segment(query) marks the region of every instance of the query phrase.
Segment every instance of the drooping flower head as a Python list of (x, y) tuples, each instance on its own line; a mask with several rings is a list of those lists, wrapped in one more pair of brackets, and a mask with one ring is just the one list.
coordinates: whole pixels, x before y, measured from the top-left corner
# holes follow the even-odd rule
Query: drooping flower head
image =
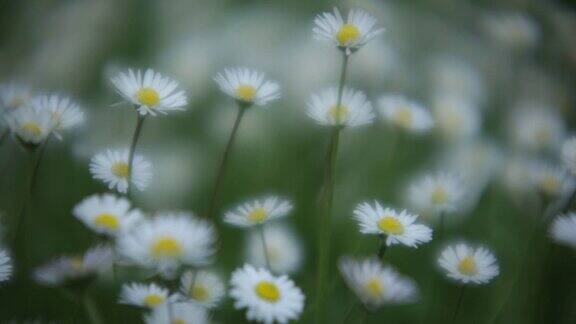
[(220, 276), (212, 272), (204, 270), (196, 270), (194, 271), (188, 271), (184, 273), (181, 279), (181, 291), (183, 295), (190, 299), (190, 302), (208, 308), (212, 308), (217, 307), (224, 297), (226, 293), (226, 288)]
[(222, 73), (218, 73), (215, 80), (223, 92), (235, 99), (243, 106), (249, 106), (253, 104), (260, 106), (266, 105), (269, 102), (280, 98), (280, 87), (276, 82), (268, 80), (263, 72), (246, 68), (231, 68), (225, 69)]
[(408, 131), (417, 133), (427, 131), (434, 127), (434, 120), (428, 110), (420, 104), (403, 96), (391, 94), (382, 96), (379, 101), (378, 104), (380, 111), (387, 122)]
[(498, 263), (493, 253), (488, 249), (484, 247), (473, 247), (464, 243), (447, 246), (442, 252), (437, 262), (443, 270), (446, 271), (446, 275), (450, 278), (465, 284), (486, 284), (499, 274), (499, 268)]
[(48, 138), (56, 126), (56, 125), (49, 111), (40, 111), (27, 106), (21, 108), (6, 116), (6, 120), (11, 131), (18, 140), (24, 145), (28, 147), (36, 147)]
[(115, 189), (121, 193), (126, 193), (128, 188), (128, 178), (131, 182), (138, 190), (144, 190), (147, 186), (152, 177), (152, 164), (141, 155), (134, 155), (132, 170), (130, 174), (129, 161), (129, 149), (113, 150), (109, 150), (99, 153), (92, 157), (89, 168), (93, 178), (101, 180), (107, 185), (109, 189)]
[(224, 221), (229, 224), (240, 227), (249, 227), (265, 223), (271, 220), (286, 216), (292, 210), (292, 204), (287, 200), (275, 196), (271, 196), (260, 199), (257, 199), (247, 202), (241, 204), (232, 210), (225, 213), (224, 217)]
[(372, 123), (375, 117), (372, 105), (367, 99), (366, 95), (362, 92), (347, 88), (344, 88), (341, 102), (339, 107), (337, 107), (338, 99), (338, 89), (334, 87), (320, 91), (318, 94), (313, 94), (308, 102), (308, 115), (319, 124), (325, 126), (352, 127), (359, 126)]
[(49, 112), (55, 126), (53, 130), (56, 137), (60, 139), (62, 138), (61, 132), (74, 128), (84, 122), (84, 114), (80, 106), (71, 100), (70, 98), (54, 94), (42, 95), (35, 97), (30, 100), (30, 104), (32, 108), (41, 112)]

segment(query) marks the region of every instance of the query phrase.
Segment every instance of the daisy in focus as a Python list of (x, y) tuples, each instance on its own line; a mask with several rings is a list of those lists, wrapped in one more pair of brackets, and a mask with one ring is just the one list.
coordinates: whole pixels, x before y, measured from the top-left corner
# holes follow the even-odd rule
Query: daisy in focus
[(270, 324), (275, 322), (284, 323), (293, 320), (298, 320), (303, 310), (305, 297), (300, 289), (294, 285), (294, 282), (285, 275), (277, 277), (271, 274), (268, 270), (261, 268), (257, 269), (249, 265), (246, 265), (234, 271), (231, 278), (231, 287), (230, 296), (235, 300), (234, 307), (237, 309), (247, 308), (246, 316), (248, 320)]
[(570, 213), (565, 215), (561, 215), (555, 218), (552, 223), (550, 229), (550, 234), (554, 241), (560, 244), (566, 245), (576, 249), (576, 213)]
[(250, 106), (254, 104), (262, 106), (281, 97), (280, 88), (276, 82), (267, 80), (265, 74), (259, 71), (246, 68), (231, 68), (225, 69), (222, 73), (218, 73), (214, 79), (222, 91), (238, 101), (241, 106)]
[(463, 243), (449, 246), (442, 251), (438, 261), (439, 266), (445, 271), (448, 277), (464, 284), (486, 284), (499, 274), (499, 268), (498, 263), (493, 253), (485, 247), (472, 247)]
[(224, 218), (224, 222), (239, 227), (249, 227), (262, 224), (269, 221), (286, 216), (292, 209), (292, 204), (287, 200), (274, 196), (253, 200), (241, 204), (235, 208), (225, 213)]
[(337, 107), (338, 95), (338, 88), (332, 87), (321, 91), (317, 94), (313, 94), (308, 102), (308, 109), (307, 114), (319, 124), (324, 126), (351, 127), (359, 126), (372, 123), (375, 117), (372, 105), (367, 99), (366, 95), (362, 92), (347, 88), (343, 89), (342, 101), (339, 107)]
[(573, 174), (571, 175), (576, 175), (576, 137), (572, 137), (565, 141), (562, 146), (561, 153), (561, 159), (564, 166)]
[(226, 293), (226, 288), (221, 278), (217, 275), (215, 273), (203, 270), (197, 270), (195, 271), (188, 271), (184, 273), (181, 279), (181, 291), (186, 297), (190, 299), (190, 302), (208, 308), (215, 308), (222, 300)]
[(187, 97), (184, 91), (178, 89), (179, 85), (177, 82), (149, 68), (144, 72), (138, 70), (134, 71), (130, 69), (127, 71), (121, 72), (111, 79), (111, 81), (115, 87), (117, 92), (127, 101), (136, 106), (137, 111), (143, 116), (148, 115), (156, 116), (157, 113), (166, 114), (171, 111), (179, 111), (184, 110), (187, 103)]
[(453, 212), (457, 210), (463, 202), (464, 192), (463, 184), (458, 176), (447, 173), (440, 173), (432, 175), (427, 175), (411, 184), (408, 189), (408, 197), (409, 201), (414, 208), (424, 213), (429, 213), (437, 214)]
[(387, 266), (383, 266), (381, 262), (374, 258), (360, 260), (344, 257), (339, 261), (339, 270), (345, 281), (351, 290), (354, 291), (363, 303), (372, 307), (378, 307), (387, 304), (403, 304), (415, 302), (418, 296), (418, 289), (416, 284), (413, 280), (398, 273), (391, 267)]
[(35, 147), (46, 140), (52, 132), (56, 126), (56, 125), (49, 111), (39, 111), (26, 106), (5, 117), (11, 131), (21, 143), (28, 147)]
[(405, 209), (397, 213), (394, 209), (382, 207), (380, 203), (375, 201), (373, 206), (366, 202), (359, 204), (354, 211), (354, 217), (359, 224), (361, 233), (368, 234), (376, 234), (385, 235), (386, 239), (386, 245), (402, 244), (414, 248), (421, 244), (428, 242), (432, 239), (432, 231), (428, 226), (414, 223), (419, 216), (408, 213)]
[(13, 83), (8, 83), (0, 86), (0, 107), (5, 113), (9, 114), (26, 105), (31, 97), (31, 92), (29, 87), (24, 85)]
[(246, 260), (251, 264), (258, 267), (267, 267), (266, 260), (270, 262), (270, 270), (275, 273), (284, 274), (288, 274), (296, 272), (302, 265), (303, 257), (303, 252), (301, 243), (292, 231), (288, 230), (284, 225), (272, 225), (263, 229), (266, 240), (266, 247), (264, 248), (260, 235), (256, 232), (251, 232), (247, 240), (246, 253)]
[(84, 113), (78, 104), (77, 104), (67, 97), (60, 96), (55, 94), (43, 95), (30, 99), (30, 104), (32, 108), (41, 112), (48, 111), (55, 125), (53, 130), (56, 137), (60, 139), (62, 138), (61, 133), (63, 131), (69, 130), (76, 127), (84, 122)]
[(144, 316), (144, 324), (206, 324), (211, 323), (208, 311), (204, 308), (191, 303), (178, 303), (170, 304), (170, 310), (166, 307), (157, 307), (152, 310), (151, 314)]
[(7, 281), (11, 278), (13, 270), (12, 260), (7, 250), (2, 248), (0, 248), (0, 283), (3, 282)]
[(354, 8), (349, 11), (346, 22), (337, 8), (333, 8), (333, 12), (325, 12), (320, 14), (315, 17), (314, 22), (313, 34), (316, 39), (329, 41), (349, 55), (359, 49), (375, 37), (385, 30), (382, 28), (377, 28), (377, 19), (371, 14), (364, 10), (358, 8)]
[(434, 125), (434, 120), (426, 108), (417, 102), (411, 100), (403, 96), (390, 94), (392, 95), (383, 95), (378, 102), (379, 109), (387, 122), (398, 127), (414, 133), (429, 131)]
[(121, 193), (126, 193), (129, 186), (128, 181), (129, 177), (131, 182), (138, 190), (142, 191), (147, 187), (153, 175), (151, 163), (142, 156), (138, 155), (134, 155), (133, 170), (129, 168), (129, 149), (111, 150), (109, 149), (93, 156), (90, 162), (89, 168), (93, 178), (101, 180), (107, 185), (110, 190), (115, 189)]
[(93, 195), (86, 198), (76, 205), (73, 210), (73, 215), (81, 221), (92, 230), (99, 234), (103, 234), (112, 236), (116, 236), (120, 233), (132, 229), (135, 224), (142, 220), (142, 213), (136, 209), (131, 209), (131, 204), (127, 199), (110, 194), (105, 194), (101, 195)]
[(131, 284), (124, 284), (122, 287), (119, 298), (119, 303), (150, 308), (152, 309), (164, 305), (169, 300), (169, 293), (168, 289), (159, 286), (153, 283), (147, 284), (133, 283)]
[(204, 266), (210, 263), (215, 252), (216, 232), (210, 223), (185, 212), (162, 213), (137, 225), (132, 231), (118, 238), (117, 244), (119, 253), (135, 264), (158, 271), (160, 275), (167, 277), (173, 276), (175, 271), (182, 265), (193, 266)]

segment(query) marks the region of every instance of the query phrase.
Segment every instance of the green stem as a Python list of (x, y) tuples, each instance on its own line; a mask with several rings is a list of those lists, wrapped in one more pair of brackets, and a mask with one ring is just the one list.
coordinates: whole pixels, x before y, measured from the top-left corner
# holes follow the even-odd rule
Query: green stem
[(130, 193), (132, 178), (133, 162), (137, 145), (139, 140), (142, 128), (144, 123), (145, 117), (136, 111), (137, 115), (137, 119), (135, 131), (134, 131), (129, 151), (128, 166), (128, 185), (126, 193), (127, 197)]
[(377, 255), (379, 260), (383, 261), (384, 256), (387, 249), (386, 238), (383, 234), (380, 238), (381, 241), (379, 249)]
[(5, 128), (0, 135), (0, 146), (2, 145), (7, 137), (7, 136), (9, 133), (9, 129), (7, 128)]
[(93, 324), (102, 324), (104, 323), (96, 305), (93, 300), (90, 296), (88, 292), (85, 292), (83, 298), (83, 304), (88, 318), (90, 323)]
[(226, 147), (219, 167), (214, 189), (211, 201), (207, 215), (209, 219), (214, 219), (216, 210), (218, 204), (221, 192), (221, 188), (230, 154), (234, 142), (237, 135), (238, 130), (247, 107), (239, 105), (237, 115), (229, 138)]
[(465, 289), (465, 287), (466, 286), (462, 285), (459, 291), (457, 304), (452, 317), (451, 322), (453, 324), (456, 322), (457, 316), (462, 303), (463, 298)]
[(265, 235), (264, 223), (258, 229), (262, 243), (263, 248), (263, 252), (267, 269), (271, 271), (272, 271), (268, 254), (267, 245)]

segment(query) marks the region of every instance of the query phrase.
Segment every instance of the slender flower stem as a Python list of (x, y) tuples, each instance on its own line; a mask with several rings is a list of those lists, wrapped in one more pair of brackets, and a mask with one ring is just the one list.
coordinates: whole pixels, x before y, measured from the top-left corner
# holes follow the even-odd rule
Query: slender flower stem
[(140, 137), (141, 131), (144, 123), (145, 117), (136, 110), (137, 115), (137, 119), (136, 126), (132, 139), (129, 151), (128, 166), (128, 185), (126, 195), (129, 195), (130, 193), (132, 178), (133, 162), (135, 154), (137, 144)]
[[(325, 323), (326, 309), (325, 299), (327, 291), (326, 287), (328, 279), (330, 260), (331, 219), (335, 182), (335, 173), (337, 161), (339, 140), (342, 127), (340, 124), (333, 127), (329, 146), (327, 156), (324, 179), (324, 192), (321, 204), (319, 235), (319, 248), (316, 292), (317, 296), (316, 305), (316, 323)], [(342, 96), (346, 78), (349, 56), (344, 53), (338, 91), (336, 107), (340, 109), (342, 100)]]
[(457, 316), (462, 303), (463, 298), (465, 290), (465, 286), (463, 285), (462, 285), (459, 290), (458, 299), (457, 304), (452, 317), (451, 322), (453, 324), (456, 322)]
[(265, 231), (264, 224), (262, 224), (258, 229), (260, 236), (263, 248), (263, 252), (266, 265), (267, 269), (271, 271), (271, 267), (268, 253), (266, 240), (265, 235)]
[(237, 115), (229, 138), (226, 147), (219, 167), (214, 189), (209, 209), (207, 215), (209, 219), (213, 219), (215, 216), (216, 209), (220, 198), (222, 182), (226, 171), (227, 164), (232, 147), (234, 142), (237, 135), (238, 130), (247, 107), (239, 104)]
[(377, 255), (379, 260), (383, 261), (384, 256), (387, 249), (386, 239), (384, 235), (381, 235), (380, 238), (381, 241), (379, 249)]
[(5, 128), (0, 135), (0, 147), (3, 144), (9, 133), (9, 129), (7, 128)]
[(90, 323), (93, 324), (102, 324), (104, 323), (96, 305), (91, 297), (88, 292), (85, 292), (83, 298), (83, 303), (86, 313)]

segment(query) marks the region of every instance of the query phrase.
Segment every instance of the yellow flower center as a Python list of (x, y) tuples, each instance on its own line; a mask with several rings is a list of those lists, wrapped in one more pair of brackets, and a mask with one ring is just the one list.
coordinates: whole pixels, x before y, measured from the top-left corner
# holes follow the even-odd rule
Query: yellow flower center
[(379, 297), (383, 294), (384, 288), (382, 282), (378, 279), (377, 278), (373, 278), (373, 279), (368, 280), (365, 285), (365, 288), (368, 294), (373, 297)]
[(94, 219), (94, 223), (98, 226), (103, 227), (110, 230), (117, 230), (119, 226), (119, 223), (118, 219), (115, 215), (108, 213), (103, 213), (101, 214), (100, 214)]
[(558, 190), (560, 186), (560, 184), (559, 180), (555, 177), (551, 175), (546, 175), (543, 179), (541, 183), (542, 189), (545, 193), (552, 194), (556, 193)]
[(210, 296), (209, 292), (204, 285), (199, 284), (195, 284), (192, 288), (189, 293), (192, 299), (199, 301), (206, 301)]
[(183, 319), (179, 319), (177, 318), (172, 320), (172, 324), (186, 324), (186, 321)]
[(280, 292), (278, 288), (274, 283), (267, 281), (261, 281), (256, 285), (255, 290), (257, 295), (261, 298), (269, 302), (277, 302), (280, 298)]
[(171, 237), (161, 237), (152, 245), (151, 250), (152, 254), (157, 258), (168, 257), (176, 257), (182, 252), (182, 248), (179, 242), (175, 239)]
[(378, 221), (378, 228), (387, 234), (398, 235), (404, 233), (404, 227), (400, 221), (396, 218), (389, 216), (385, 216)]
[(122, 162), (118, 162), (112, 165), (112, 171), (115, 176), (122, 178), (127, 178), (129, 175), (129, 167), (128, 163)]
[(81, 257), (73, 257), (69, 259), (71, 267), (74, 272), (79, 272), (83, 271), (85, 267), (84, 266), (83, 258)]
[(237, 98), (243, 101), (249, 102), (254, 100), (257, 91), (256, 88), (250, 85), (246, 84), (242, 84), (238, 86), (236, 90), (236, 94)]
[(150, 107), (156, 106), (160, 101), (160, 98), (158, 92), (154, 89), (149, 87), (146, 87), (139, 89), (136, 95), (139, 102), (143, 105)]
[(397, 111), (397, 113), (395, 117), (395, 121), (397, 124), (407, 128), (411, 126), (413, 122), (413, 116), (411, 110), (408, 108), (402, 108)]
[(476, 274), (477, 272), (477, 266), (475, 261), (472, 256), (468, 256), (464, 258), (459, 262), (458, 267), (459, 272), (463, 274), (468, 276), (472, 276)]
[(448, 196), (445, 189), (441, 187), (436, 187), (438, 188), (435, 188), (432, 194), (431, 199), (432, 204), (438, 205), (446, 203), (448, 199)]
[(340, 107), (335, 106), (331, 107), (328, 112), (330, 117), (334, 119), (337, 123), (341, 123), (342, 122), (346, 119), (349, 112), (348, 108), (342, 105), (338, 106)]
[(360, 33), (359, 29), (355, 26), (351, 24), (344, 24), (337, 33), (336, 37), (340, 45), (348, 45), (349, 43), (354, 41), (358, 39), (360, 35)]
[(147, 296), (146, 296), (143, 303), (149, 307), (154, 307), (164, 303), (165, 299), (163, 296), (156, 294), (151, 294)]
[(38, 123), (34, 122), (27, 122), (22, 125), (21, 128), (23, 131), (31, 135), (32, 136), (39, 136), (42, 134), (42, 130)]
[(254, 208), (248, 215), (248, 219), (252, 222), (261, 222), (267, 218), (267, 213), (265, 209), (261, 208)]

